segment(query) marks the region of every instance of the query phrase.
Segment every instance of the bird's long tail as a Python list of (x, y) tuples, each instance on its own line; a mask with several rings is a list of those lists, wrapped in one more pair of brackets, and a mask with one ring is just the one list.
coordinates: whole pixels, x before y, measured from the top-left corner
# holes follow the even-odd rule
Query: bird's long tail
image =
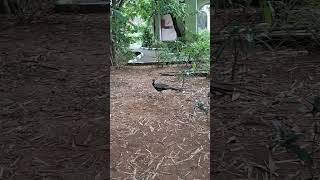
[(177, 91), (183, 91), (181, 90), (183, 89), (179, 88), (170, 87), (169, 89)]

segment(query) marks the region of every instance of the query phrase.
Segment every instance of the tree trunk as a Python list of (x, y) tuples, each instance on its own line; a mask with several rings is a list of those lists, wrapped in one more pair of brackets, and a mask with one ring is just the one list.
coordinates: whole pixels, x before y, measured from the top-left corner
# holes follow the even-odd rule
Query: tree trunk
[(177, 34), (177, 37), (182, 37), (182, 33), (180, 29), (179, 28), (177, 20), (176, 16), (175, 18), (171, 12), (170, 15), (171, 15), (174, 27), (175, 30)]

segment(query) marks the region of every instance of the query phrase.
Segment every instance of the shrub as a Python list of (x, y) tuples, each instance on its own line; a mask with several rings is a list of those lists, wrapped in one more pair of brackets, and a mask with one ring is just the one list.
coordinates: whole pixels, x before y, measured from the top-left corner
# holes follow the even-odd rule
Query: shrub
[(144, 26), (142, 32), (142, 46), (146, 47), (150, 47), (153, 43), (153, 36), (150, 30), (151, 29), (146, 26)]

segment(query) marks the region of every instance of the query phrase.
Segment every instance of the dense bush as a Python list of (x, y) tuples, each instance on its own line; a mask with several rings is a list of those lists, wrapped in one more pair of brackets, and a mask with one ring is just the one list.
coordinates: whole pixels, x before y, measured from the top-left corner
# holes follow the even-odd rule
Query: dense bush
[(119, 65), (126, 64), (129, 60), (133, 58), (133, 52), (130, 51), (129, 47), (131, 43), (133, 43), (134, 38), (130, 36), (129, 35), (136, 31), (135, 30), (132, 24), (128, 23), (129, 19), (125, 14), (118, 10), (114, 9), (113, 10), (111, 18), (111, 27), (112, 47), (113, 65)]
[(184, 38), (179, 39), (175, 41), (162, 42), (161, 45), (162, 49), (158, 57), (160, 62), (170, 63), (170, 61), (181, 61), (187, 63), (192, 63), (192, 71), (204, 71), (209, 72), (210, 64), (210, 33), (207, 31), (202, 31), (202, 32), (194, 34), (192, 39), (187, 40)]
[(153, 43), (154, 42), (153, 35), (151, 32), (151, 31), (150, 27), (146, 26), (143, 26), (142, 29), (142, 46), (145, 47), (151, 47), (151, 46)]
[(185, 54), (193, 61), (200, 64), (207, 63), (208, 59), (209, 61), (210, 51), (210, 34), (208, 31), (204, 31), (197, 34), (196, 33), (192, 42), (190, 42), (186, 43), (186, 47), (182, 49)]

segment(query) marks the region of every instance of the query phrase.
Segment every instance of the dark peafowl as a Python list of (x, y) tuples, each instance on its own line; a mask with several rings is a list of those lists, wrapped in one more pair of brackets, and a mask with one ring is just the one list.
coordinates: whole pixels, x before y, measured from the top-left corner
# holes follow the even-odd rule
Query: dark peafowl
[(166, 84), (160, 83), (156, 83), (156, 81), (154, 78), (152, 81), (152, 86), (159, 92), (161, 92), (165, 90), (170, 90), (181, 91), (181, 89), (172, 87)]

